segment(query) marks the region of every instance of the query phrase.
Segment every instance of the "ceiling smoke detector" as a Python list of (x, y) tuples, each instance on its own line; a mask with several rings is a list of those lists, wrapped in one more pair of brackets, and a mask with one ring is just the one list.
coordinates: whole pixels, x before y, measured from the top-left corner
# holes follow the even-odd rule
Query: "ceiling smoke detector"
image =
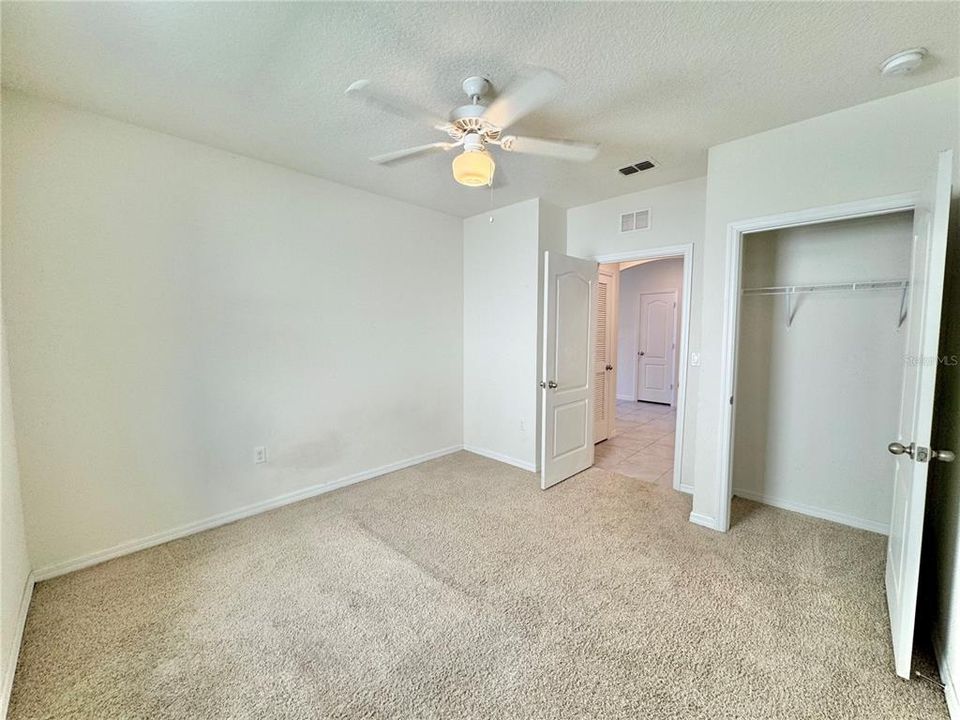
[(881, 76), (887, 77), (898, 76), (908, 74), (918, 68), (923, 62), (927, 55), (927, 50), (924, 48), (916, 48), (896, 53), (885, 60), (880, 67)]

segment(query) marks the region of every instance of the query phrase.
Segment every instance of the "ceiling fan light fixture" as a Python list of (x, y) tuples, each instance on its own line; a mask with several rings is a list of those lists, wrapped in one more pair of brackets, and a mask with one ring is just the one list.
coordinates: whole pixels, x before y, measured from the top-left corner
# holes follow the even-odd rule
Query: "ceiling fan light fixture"
[(472, 188), (491, 185), (495, 170), (495, 163), (490, 153), (482, 149), (468, 149), (454, 158), (452, 165), (454, 179), (461, 184)]

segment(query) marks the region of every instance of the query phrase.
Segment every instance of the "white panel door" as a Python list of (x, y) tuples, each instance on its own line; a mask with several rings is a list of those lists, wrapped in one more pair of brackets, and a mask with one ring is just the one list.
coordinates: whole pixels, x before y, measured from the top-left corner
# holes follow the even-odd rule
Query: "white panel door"
[(938, 453), (930, 447), (936, 375), (952, 172), (952, 151), (944, 151), (918, 201), (914, 217), (914, 235), (910, 274), (910, 293), (907, 323), (906, 359), (900, 405), (899, 438), (887, 448), (898, 457), (895, 463), (893, 505), (887, 549), (885, 581), (894, 652), (896, 673), (905, 679), (910, 677), (927, 481), (929, 463)]
[(546, 251), (544, 266), (544, 284), (541, 398), (541, 486), (545, 489), (591, 466), (594, 460), (593, 425), (593, 369), (592, 362), (594, 311), (596, 301), (597, 263)]
[(607, 439), (613, 434), (616, 404), (616, 378), (614, 361), (616, 357), (617, 305), (617, 294), (619, 270), (618, 265), (600, 265), (598, 273), (594, 336), (593, 372), (594, 376), (594, 443), (600, 442)]
[(637, 399), (641, 401), (671, 404), (673, 398), (676, 316), (676, 291), (642, 294), (640, 302), (640, 314), (637, 386)]

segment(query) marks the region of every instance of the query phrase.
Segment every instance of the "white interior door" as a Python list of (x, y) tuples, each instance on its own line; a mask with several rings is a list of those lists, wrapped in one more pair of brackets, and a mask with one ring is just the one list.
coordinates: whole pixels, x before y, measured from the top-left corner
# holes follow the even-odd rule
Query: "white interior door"
[(673, 397), (676, 321), (676, 291), (642, 294), (640, 302), (640, 316), (637, 384), (637, 399), (641, 401), (671, 404)]
[(545, 489), (591, 466), (594, 460), (593, 425), (593, 370), (592, 361), (594, 313), (597, 283), (597, 263), (546, 251), (544, 266), (544, 285), (541, 396), (542, 421), (541, 426), (541, 486)]
[(928, 467), (937, 454), (930, 446), (939, 336), (952, 171), (952, 151), (945, 151), (939, 155), (937, 167), (922, 191), (915, 210), (907, 326), (906, 359), (901, 397), (899, 437), (888, 449), (897, 456), (895, 467), (893, 505), (887, 551), (885, 581), (897, 675), (910, 678)]
[(613, 433), (614, 429), (616, 402), (616, 374), (615, 365), (617, 337), (617, 293), (619, 270), (618, 265), (600, 265), (598, 272), (595, 319), (593, 368), (594, 380), (594, 431), (593, 438), (595, 443), (608, 439)]

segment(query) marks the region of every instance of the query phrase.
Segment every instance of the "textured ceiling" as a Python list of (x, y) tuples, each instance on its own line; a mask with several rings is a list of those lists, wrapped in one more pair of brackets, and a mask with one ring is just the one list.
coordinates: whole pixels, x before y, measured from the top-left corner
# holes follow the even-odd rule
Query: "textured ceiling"
[[(444, 114), (464, 100), (459, 85), (467, 75), (484, 74), (500, 89), (528, 64), (551, 68), (568, 80), (565, 93), (514, 127), (517, 133), (602, 143), (599, 157), (587, 165), (521, 155), (497, 156), (504, 184), (492, 193), (497, 207), (536, 195), (568, 207), (705, 174), (708, 146), (958, 75), (960, 3), (530, 3), (2, 3), (2, 76), (4, 84), (95, 112), (464, 217), (485, 210), (491, 202), (490, 191), (459, 187), (450, 177), (450, 154), (424, 157), (390, 169), (371, 164), (370, 155), (444, 139), (439, 132), (385, 114), (343, 95), (350, 82), (363, 78), (397, 88), (414, 101)], [(881, 79), (876, 66), (888, 54), (918, 45), (930, 48), (933, 62), (913, 77)], [(623, 178), (615, 169), (650, 156), (661, 164), (656, 170)]]

